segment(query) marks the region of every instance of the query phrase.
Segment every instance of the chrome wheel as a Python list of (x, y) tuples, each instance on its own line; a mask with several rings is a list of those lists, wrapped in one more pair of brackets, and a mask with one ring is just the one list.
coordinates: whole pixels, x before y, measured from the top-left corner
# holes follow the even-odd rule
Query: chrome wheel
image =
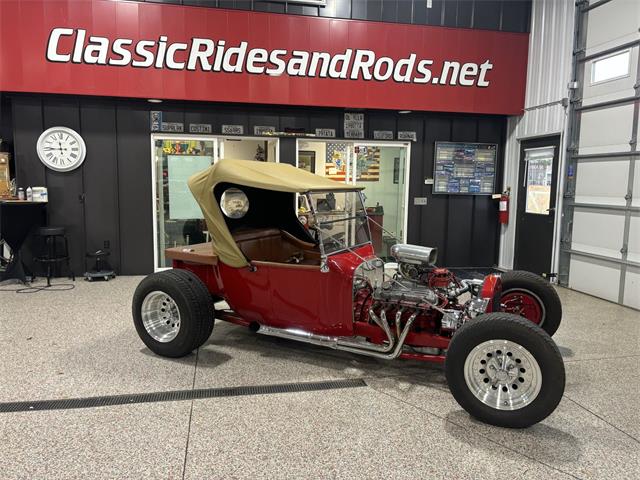
[(538, 363), (534, 357), (526, 348), (512, 341), (501, 339), (496, 339), (483, 342), (475, 347), (467, 356), (464, 366), (464, 377), (468, 388), (481, 402), (490, 407), (500, 410), (517, 410), (530, 404), (539, 394), (542, 384), (542, 374)]
[(142, 303), (141, 310), (141, 316), (143, 325), (149, 335), (155, 340), (162, 343), (166, 343), (172, 341), (178, 335), (180, 328), (180, 313), (177, 305), (173, 298), (164, 292), (155, 290), (147, 294)]

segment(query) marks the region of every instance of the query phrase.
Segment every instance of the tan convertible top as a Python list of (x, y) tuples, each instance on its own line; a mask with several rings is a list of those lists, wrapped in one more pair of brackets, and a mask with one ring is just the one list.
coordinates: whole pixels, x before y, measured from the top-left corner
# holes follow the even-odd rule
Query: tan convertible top
[(362, 188), (328, 179), (311, 173), (288, 164), (256, 161), (223, 159), (219, 161), (209, 168), (190, 177), (188, 181), (189, 188), (202, 210), (209, 231), (213, 239), (213, 248), (222, 263), (235, 267), (241, 267), (249, 264), (236, 244), (228, 229), (221, 211), (213, 193), (213, 188), (220, 183), (230, 183), (238, 185), (283, 192), (300, 193), (312, 191), (344, 191), (361, 190)]

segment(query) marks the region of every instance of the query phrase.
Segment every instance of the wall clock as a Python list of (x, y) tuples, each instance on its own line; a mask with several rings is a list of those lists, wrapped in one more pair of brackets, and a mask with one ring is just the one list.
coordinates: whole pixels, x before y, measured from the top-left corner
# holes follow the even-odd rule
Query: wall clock
[(85, 143), (81, 136), (74, 130), (66, 127), (52, 127), (43, 132), (40, 136), (37, 142), (37, 153), (39, 158), (44, 165), (53, 170), (61, 172), (67, 172), (78, 168), (84, 161), (86, 154), (86, 148)]

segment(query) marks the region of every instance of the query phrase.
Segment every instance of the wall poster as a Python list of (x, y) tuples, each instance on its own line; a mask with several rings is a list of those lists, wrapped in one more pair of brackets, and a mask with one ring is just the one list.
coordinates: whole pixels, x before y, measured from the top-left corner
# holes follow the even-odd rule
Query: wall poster
[(333, 180), (344, 182), (346, 179), (346, 174), (348, 150), (349, 143), (327, 143), (326, 148), (325, 176)]
[(433, 194), (487, 195), (494, 193), (497, 152), (497, 144), (446, 142), (436, 142), (435, 147), (434, 172), (434, 181)]
[(371, 182), (377, 182), (380, 178), (380, 147), (359, 146), (355, 146), (356, 160), (356, 182), (363, 182), (367, 181)]

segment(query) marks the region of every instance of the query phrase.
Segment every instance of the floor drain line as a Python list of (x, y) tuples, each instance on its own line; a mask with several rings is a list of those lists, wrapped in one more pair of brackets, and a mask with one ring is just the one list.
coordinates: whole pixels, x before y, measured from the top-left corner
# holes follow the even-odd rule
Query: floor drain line
[(250, 386), (246, 386), (155, 392), (147, 393), (64, 399), (0, 403), (0, 413), (76, 409), (135, 404), (142, 403), (150, 403), (239, 396), (305, 392), (363, 387), (368, 385), (361, 379), (345, 379), (341, 380)]

